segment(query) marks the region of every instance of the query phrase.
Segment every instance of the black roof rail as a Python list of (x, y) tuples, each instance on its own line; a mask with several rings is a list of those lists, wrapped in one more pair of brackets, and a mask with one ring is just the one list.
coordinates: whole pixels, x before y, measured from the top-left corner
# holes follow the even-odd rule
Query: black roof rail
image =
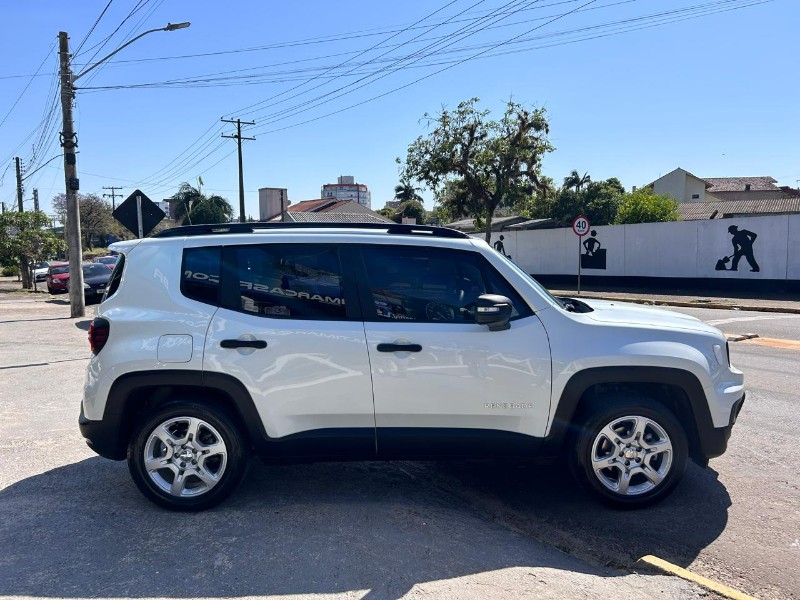
[(445, 238), (469, 238), (467, 234), (457, 230), (444, 227), (421, 225), (386, 223), (363, 223), (329, 222), (300, 223), (296, 222), (254, 222), (252, 223), (230, 223), (181, 226), (163, 230), (153, 237), (160, 238), (223, 234), (252, 233), (257, 230), (286, 229), (329, 229), (334, 228), (357, 229), (367, 229), (381, 231), (385, 231), (390, 234), (423, 235)]

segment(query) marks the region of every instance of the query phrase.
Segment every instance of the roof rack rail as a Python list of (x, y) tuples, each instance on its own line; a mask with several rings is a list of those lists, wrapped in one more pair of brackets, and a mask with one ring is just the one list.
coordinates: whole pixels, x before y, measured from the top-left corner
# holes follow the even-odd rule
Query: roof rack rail
[(163, 230), (153, 237), (160, 238), (223, 234), (231, 234), (252, 233), (257, 230), (286, 229), (329, 229), (333, 228), (362, 229), (385, 231), (390, 234), (423, 235), (445, 238), (469, 238), (467, 234), (457, 230), (444, 227), (421, 225), (386, 223), (356, 223), (334, 222), (299, 223), (291, 222), (255, 222), (251, 223), (227, 223), (181, 226)]

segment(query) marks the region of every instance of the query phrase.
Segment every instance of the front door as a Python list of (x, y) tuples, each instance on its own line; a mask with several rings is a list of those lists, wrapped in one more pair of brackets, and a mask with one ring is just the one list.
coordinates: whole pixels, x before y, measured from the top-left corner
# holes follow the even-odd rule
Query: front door
[[(550, 403), (551, 364), (548, 339), (541, 322), (506, 280), (478, 252), (399, 246), (371, 246), (363, 251), (364, 279), (362, 294), (366, 336), (372, 373), (379, 455), (457, 456), (528, 455), (535, 453), (546, 427)], [(473, 322), (469, 308), (479, 295), (489, 293), (507, 296), (515, 307), (508, 331), (492, 331)]]

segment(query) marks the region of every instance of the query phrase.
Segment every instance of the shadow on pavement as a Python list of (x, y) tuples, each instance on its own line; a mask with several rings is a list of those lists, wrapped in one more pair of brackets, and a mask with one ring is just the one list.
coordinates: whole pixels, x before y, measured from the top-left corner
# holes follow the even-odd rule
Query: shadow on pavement
[[(22, 480), (0, 491), (0, 530), (6, 543), (0, 559), (0, 596), (89, 597), (203, 597), (328, 594), (364, 590), (368, 599), (399, 597), (418, 584), (513, 567), (542, 567), (602, 577), (621, 575), (620, 571), (592, 566), (530, 538), (546, 539), (552, 531), (578, 544), (591, 544), (602, 556), (609, 548), (662, 555), (665, 543), (676, 550), (665, 558), (686, 561), (721, 533), (726, 521), (727, 493), (710, 475), (692, 471), (682, 494), (651, 511), (620, 513), (598, 507), (565, 481), (539, 478), (540, 471), (532, 467), (521, 469), (466, 463), (341, 463), (268, 467), (255, 460), (247, 479), (234, 496), (214, 510), (196, 514), (174, 513), (154, 507), (137, 492), (124, 463), (92, 458)], [(531, 594), (541, 583), (530, 577)]]
[(682, 482), (670, 496), (657, 505), (642, 510), (626, 511), (611, 509), (595, 502), (577, 485), (564, 467), (538, 467), (531, 465), (498, 465), (481, 464), (469, 466), (464, 463), (451, 463), (440, 466), (443, 484), (449, 478), (457, 482), (444, 484), (452, 489), (456, 487), (480, 497), (497, 511), (496, 518), (508, 521), (518, 529), (582, 558), (601, 564), (630, 567), (643, 555), (653, 554), (686, 568), (701, 551), (719, 537), (727, 525), (730, 496), (713, 469), (702, 469), (690, 462)]
[(79, 321), (74, 324), (78, 328), (84, 331), (88, 331), (89, 330), (92, 323), (92, 319), (87, 319), (89, 320)]

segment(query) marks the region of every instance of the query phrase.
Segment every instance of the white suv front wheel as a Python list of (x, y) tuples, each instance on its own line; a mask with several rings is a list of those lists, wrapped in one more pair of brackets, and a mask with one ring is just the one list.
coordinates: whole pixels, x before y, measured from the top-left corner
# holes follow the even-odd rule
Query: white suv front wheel
[(618, 396), (604, 395), (593, 402), (594, 411), (582, 427), (575, 446), (573, 470), (581, 483), (603, 502), (618, 508), (639, 508), (661, 500), (673, 490), (681, 478), (686, 467), (688, 455), (688, 442), (682, 426), (666, 407), (656, 402), (630, 395)]
[(145, 419), (135, 431), (128, 446), (128, 466), (134, 481), (144, 495), (157, 504), (173, 510), (199, 511), (212, 507), (226, 498), (235, 490), (244, 475), (246, 459), (242, 437), (237, 427), (224, 412), (196, 403), (182, 402), (166, 405)]

